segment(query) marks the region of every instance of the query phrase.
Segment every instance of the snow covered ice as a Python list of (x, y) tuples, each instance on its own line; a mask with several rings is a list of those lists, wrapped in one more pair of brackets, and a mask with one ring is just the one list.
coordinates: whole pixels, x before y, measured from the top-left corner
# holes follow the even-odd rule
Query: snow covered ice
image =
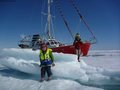
[(53, 76), (53, 80), (49, 81), (50, 82), (45, 81), (41, 83), (42, 82), (39, 82), (40, 77), (39, 56), (39, 51), (33, 51), (29, 49), (8, 48), (6, 48), (0, 50), (0, 90), (120, 90), (120, 50), (98, 50), (89, 52), (88, 56), (86, 57), (81, 57), (81, 61), (79, 64), (76, 59), (76, 55), (65, 54), (61, 53), (54, 53), (55, 61), (56, 66), (52, 68)]

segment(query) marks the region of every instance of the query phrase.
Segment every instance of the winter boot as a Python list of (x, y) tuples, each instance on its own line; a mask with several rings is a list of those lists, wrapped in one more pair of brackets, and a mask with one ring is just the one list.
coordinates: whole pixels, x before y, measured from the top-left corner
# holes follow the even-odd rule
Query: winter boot
[(80, 62), (80, 57), (78, 57), (78, 62)]
[(49, 81), (53, 78), (50, 77), (48, 77), (47, 81)]
[(42, 82), (46, 79), (42, 78), (41, 77), (40, 82)]

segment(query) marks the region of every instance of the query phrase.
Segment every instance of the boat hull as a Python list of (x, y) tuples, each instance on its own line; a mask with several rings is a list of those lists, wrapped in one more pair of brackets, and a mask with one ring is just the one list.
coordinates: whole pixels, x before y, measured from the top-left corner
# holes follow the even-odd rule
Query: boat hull
[[(72, 45), (66, 45), (68, 46), (63, 46), (52, 48), (53, 52), (63, 53), (70, 54), (76, 54), (76, 50), (74, 46)], [(85, 42), (87, 43), (84, 43), (80, 46), (82, 54), (84, 55), (82, 56), (86, 56), (87, 55), (91, 44), (89, 42)]]

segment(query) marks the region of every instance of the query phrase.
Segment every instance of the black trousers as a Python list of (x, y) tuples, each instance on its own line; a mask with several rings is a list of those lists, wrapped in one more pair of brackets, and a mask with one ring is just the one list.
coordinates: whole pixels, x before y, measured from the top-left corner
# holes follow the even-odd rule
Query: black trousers
[(51, 66), (44, 66), (46, 67), (41, 67), (41, 78), (44, 78), (46, 73), (47, 73), (47, 74), (49, 78), (52, 74), (51, 70)]

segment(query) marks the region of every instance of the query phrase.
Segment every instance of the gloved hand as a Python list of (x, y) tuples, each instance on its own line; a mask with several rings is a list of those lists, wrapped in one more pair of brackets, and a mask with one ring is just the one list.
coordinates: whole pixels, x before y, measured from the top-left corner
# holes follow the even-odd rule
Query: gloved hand
[(52, 63), (52, 67), (56, 66), (54, 65), (56, 64)]
[(43, 66), (41, 65), (40, 63), (39, 67)]

